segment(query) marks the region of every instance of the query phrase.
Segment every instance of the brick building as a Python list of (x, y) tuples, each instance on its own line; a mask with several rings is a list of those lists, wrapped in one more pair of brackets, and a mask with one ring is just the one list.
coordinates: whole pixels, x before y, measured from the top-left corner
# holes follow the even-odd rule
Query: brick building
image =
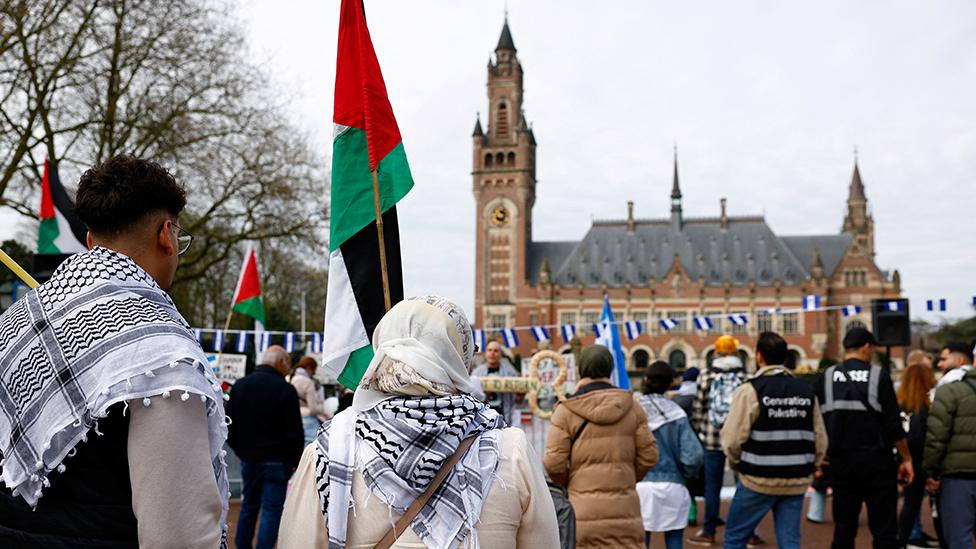
[[(870, 299), (900, 296), (899, 272), (882, 271), (875, 262), (874, 227), (856, 159), (839, 234), (784, 236), (776, 234), (762, 216), (729, 216), (722, 198), (718, 217), (689, 217), (684, 214), (676, 153), (668, 218), (634, 219), (632, 202), (627, 204), (627, 219), (596, 221), (579, 241), (541, 242), (532, 239), (532, 218), (536, 192), (535, 137), (522, 109), (523, 73), (507, 20), (488, 68), (488, 117), (485, 129), (478, 119), (473, 134), (473, 190), (477, 211), (476, 238), (475, 324), (488, 330), (516, 326), (577, 324), (586, 344), (594, 340), (586, 328), (599, 319), (604, 292), (608, 295), (618, 321), (635, 320), (645, 323), (645, 334), (623, 343), (631, 369), (659, 358), (679, 367), (709, 363), (715, 337), (730, 332), (742, 341), (741, 354), (751, 361), (756, 335), (767, 328), (780, 332), (788, 339), (794, 360), (815, 368), (823, 357), (840, 358), (842, 333), (855, 322), (871, 326)], [(839, 310), (801, 311), (804, 295), (820, 294), (823, 306), (856, 304), (862, 307), (860, 314), (844, 318)], [(714, 330), (695, 330), (693, 316), (714, 315)], [(520, 334), (522, 356), (528, 356), (538, 346), (526, 330)], [(750, 323), (737, 327), (720, 314), (745, 313)], [(675, 320), (678, 326), (667, 332), (657, 322), (665, 317)], [(555, 330), (551, 330), (556, 348), (566, 345)], [(763, 313), (770, 309), (794, 312)]]

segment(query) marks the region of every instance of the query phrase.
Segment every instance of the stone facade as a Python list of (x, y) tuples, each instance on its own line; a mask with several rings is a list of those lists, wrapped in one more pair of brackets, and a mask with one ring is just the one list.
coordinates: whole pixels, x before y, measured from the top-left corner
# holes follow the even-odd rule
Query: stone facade
[[(871, 326), (870, 299), (900, 297), (899, 273), (882, 271), (875, 262), (874, 225), (856, 160), (840, 233), (831, 235), (778, 236), (761, 216), (728, 216), (724, 197), (717, 217), (687, 218), (683, 213), (676, 152), (668, 218), (635, 219), (629, 202), (626, 219), (595, 221), (580, 241), (544, 242), (532, 240), (532, 216), (536, 193), (535, 137), (522, 109), (523, 73), (507, 20), (487, 71), (489, 105), (486, 129), (477, 120), (472, 138), (473, 186), (477, 217), (476, 236), (475, 325), (490, 330), (515, 326), (577, 324), (584, 344), (594, 341), (588, 327), (599, 319), (604, 294), (608, 295), (617, 320), (645, 321), (645, 332), (632, 342), (622, 338), (631, 369), (658, 358), (676, 365), (701, 366), (709, 362), (715, 338), (729, 332), (741, 340), (741, 354), (751, 360), (757, 334), (769, 328), (785, 335), (799, 364), (815, 368), (823, 357), (840, 359), (842, 333), (855, 322)], [(761, 311), (801, 309), (804, 295), (820, 294), (823, 306), (857, 304), (863, 308), (858, 315), (844, 318), (838, 310), (763, 315)], [(735, 327), (727, 318), (715, 321), (715, 329), (707, 332), (693, 329), (692, 316), (747, 313), (749, 324)], [(526, 329), (520, 333), (520, 355), (529, 356), (538, 346)], [(679, 327), (666, 332), (657, 323), (663, 317), (679, 321)], [(556, 349), (568, 348), (556, 329), (550, 329)]]

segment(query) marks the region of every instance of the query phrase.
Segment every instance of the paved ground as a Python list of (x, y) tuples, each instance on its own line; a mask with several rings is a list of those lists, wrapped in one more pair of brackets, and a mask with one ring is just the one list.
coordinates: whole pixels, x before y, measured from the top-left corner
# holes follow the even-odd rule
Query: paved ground
[[(803, 520), (801, 532), (803, 548), (816, 548), (820, 549), (829, 547), (832, 538), (833, 526), (829, 520), (824, 524), (814, 524)], [(856, 547), (867, 549), (871, 547), (871, 537), (867, 525), (866, 512), (862, 511), (861, 520), (861, 527), (856, 542)], [(771, 513), (760, 524), (759, 530), (761, 535), (768, 543), (769, 549), (775, 549), (775, 539)], [(234, 500), (231, 504), (229, 518), (230, 538), (232, 548), (240, 500)], [(923, 525), (928, 534), (934, 534), (930, 517), (923, 517)], [(652, 540), (652, 547), (660, 548), (664, 546), (663, 537), (655, 536)], [(697, 527), (689, 526), (685, 534), (689, 536), (697, 532)], [(723, 502), (722, 509), (722, 517), (726, 515), (728, 502)], [(699, 501), (699, 509), (700, 517), (703, 512), (703, 503)], [(827, 517), (830, 517), (830, 500), (828, 499)], [(720, 527), (719, 536), (724, 531)], [(923, 508), (928, 509), (927, 502)], [(807, 509), (805, 503), (804, 514)], [(685, 543), (686, 548), (691, 546)], [(922, 515), (928, 515), (924, 511)]]

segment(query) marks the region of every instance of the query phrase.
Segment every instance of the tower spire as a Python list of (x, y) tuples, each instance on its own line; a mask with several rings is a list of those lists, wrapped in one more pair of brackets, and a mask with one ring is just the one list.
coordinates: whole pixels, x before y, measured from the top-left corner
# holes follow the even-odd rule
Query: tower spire
[(849, 200), (866, 200), (866, 195), (859, 171), (857, 147), (854, 150), (854, 168), (851, 181), (849, 188)]
[(496, 47), (496, 51), (501, 50), (506, 50), (516, 52), (517, 50), (515, 46), (509, 26), (507, 16), (507, 8), (506, 8), (503, 27), (500, 36), (498, 43)]
[(673, 183), (671, 194), (671, 220), (672, 228), (677, 231), (681, 229), (683, 224), (682, 215), (682, 206), (681, 201), (682, 195), (680, 191), (678, 169), (677, 146), (675, 143), (674, 148), (674, 160)]

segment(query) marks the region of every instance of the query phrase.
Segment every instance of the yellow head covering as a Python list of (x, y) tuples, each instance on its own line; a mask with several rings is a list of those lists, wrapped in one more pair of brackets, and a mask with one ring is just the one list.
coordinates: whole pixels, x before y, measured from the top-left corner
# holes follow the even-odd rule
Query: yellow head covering
[(728, 335), (723, 335), (716, 340), (714, 349), (717, 354), (728, 355), (736, 354), (738, 350), (739, 342), (736, 338)]

